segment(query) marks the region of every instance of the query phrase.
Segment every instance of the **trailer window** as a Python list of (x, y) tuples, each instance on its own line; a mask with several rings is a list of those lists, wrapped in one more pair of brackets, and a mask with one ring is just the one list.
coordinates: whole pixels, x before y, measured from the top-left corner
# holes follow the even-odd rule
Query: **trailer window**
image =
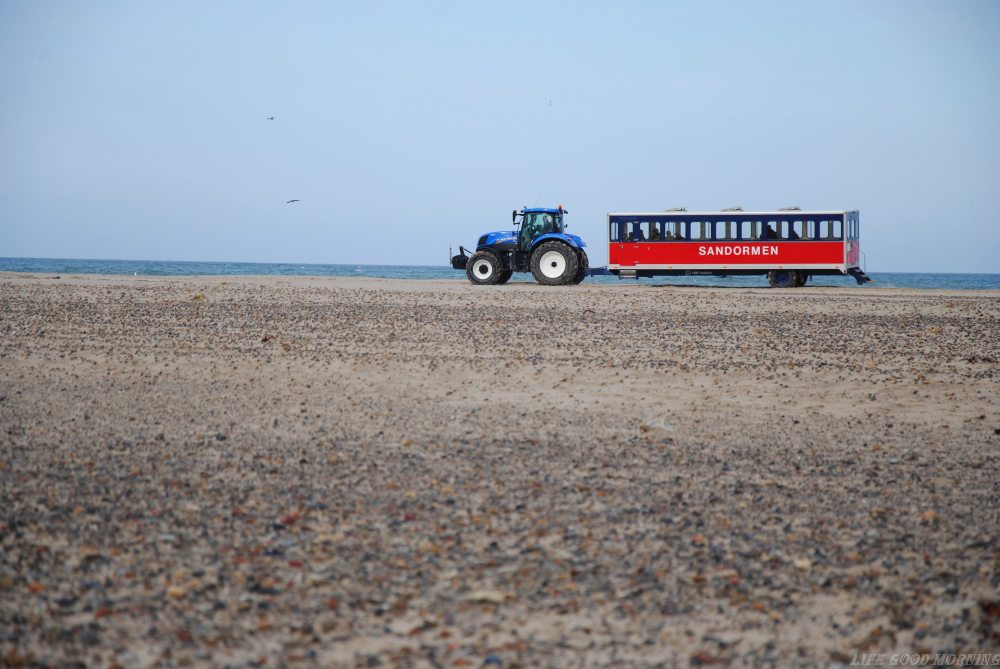
[(643, 232), (642, 222), (631, 221), (623, 224), (623, 241), (628, 242), (635, 242), (642, 241), (646, 238)]
[(743, 223), (739, 220), (727, 221), (727, 239), (732, 240), (737, 240), (741, 239), (740, 231)]
[(784, 240), (798, 240), (802, 238), (802, 221), (781, 221), (780, 238)]
[(693, 240), (701, 240), (707, 237), (706, 233), (707, 223), (702, 221), (693, 221), (689, 223), (689, 232), (688, 239)]
[(637, 224), (637, 231), (635, 241), (646, 241), (650, 239), (650, 223), (647, 221), (642, 221)]
[(771, 220), (766, 222), (761, 222), (760, 231), (758, 238), (760, 240), (773, 240), (779, 238), (778, 229), (778, 221)]
[(618, 221), (611, 221), (610, 224), (609, 237), (610, 241), (615, 242), (621, 241), (622, 237), (621, 230), (622, 224)]
[(735, 221), (717, 221), (712, 224), (714, 228), (714, 240), (733, 240), (738, 239), (738, 223)]
[(662, 221), (662, 239), (665, 241), (671, 241), (679, 238), (679, 221)]
[(842, 220), (826, 220), (820, 222), (820, 238), (826, 240), (839, 240), (843, 238), (842, 233)]

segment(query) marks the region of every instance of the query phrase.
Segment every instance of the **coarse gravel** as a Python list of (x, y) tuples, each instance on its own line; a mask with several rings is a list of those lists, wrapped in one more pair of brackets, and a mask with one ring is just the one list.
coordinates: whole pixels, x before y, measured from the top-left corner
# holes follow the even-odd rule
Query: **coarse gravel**
[(863, 288), (733, 289), (629, 284), (548, 288), (517, 280), (501, 287), (475, 287), (462, 282), (290, 277), (111, 277), (2, 274), (0, 278), (0, 662), (9, 667), (838, 667), (864, 652), (1000, 652), (1000, 293)]

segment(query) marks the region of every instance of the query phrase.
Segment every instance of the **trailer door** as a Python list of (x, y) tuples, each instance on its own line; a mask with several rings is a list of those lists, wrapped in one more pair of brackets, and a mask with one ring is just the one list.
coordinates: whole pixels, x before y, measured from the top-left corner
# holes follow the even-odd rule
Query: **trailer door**
[(632, 222), (617, 220), (611, 220), (609, 226), (609, 264), (629, 268), (635, 266), (637, 244), (634, 240), (636, 224)]

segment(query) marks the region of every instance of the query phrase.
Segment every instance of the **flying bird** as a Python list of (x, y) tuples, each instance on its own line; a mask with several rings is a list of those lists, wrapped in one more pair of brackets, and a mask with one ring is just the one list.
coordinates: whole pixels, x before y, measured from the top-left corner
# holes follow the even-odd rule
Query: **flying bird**
[(265, 121), (266, 120), (275, 120), (276, 117), (274, 116), (269, 116), (271, 117), (266, 117)]
[(299, 202), (301, 200), (297, 199), (293, 199), (286, 201), (286, 204)]

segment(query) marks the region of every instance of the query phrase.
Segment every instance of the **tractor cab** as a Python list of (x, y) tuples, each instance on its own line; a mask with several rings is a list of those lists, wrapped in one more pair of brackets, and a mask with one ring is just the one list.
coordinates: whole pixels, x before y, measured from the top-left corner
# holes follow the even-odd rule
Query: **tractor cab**
[(564, 233), (565, 226), (563, 216), (565, 212), (561, 205), (557, 209), (537, 208), (525, 209), (520, 212), (512, 211), (512, 219), (515, 225), (520, 227), (518, 234), (518, 249), (525, 251), (531, 250), (534, 240), (543, 235), (553, 233)]

